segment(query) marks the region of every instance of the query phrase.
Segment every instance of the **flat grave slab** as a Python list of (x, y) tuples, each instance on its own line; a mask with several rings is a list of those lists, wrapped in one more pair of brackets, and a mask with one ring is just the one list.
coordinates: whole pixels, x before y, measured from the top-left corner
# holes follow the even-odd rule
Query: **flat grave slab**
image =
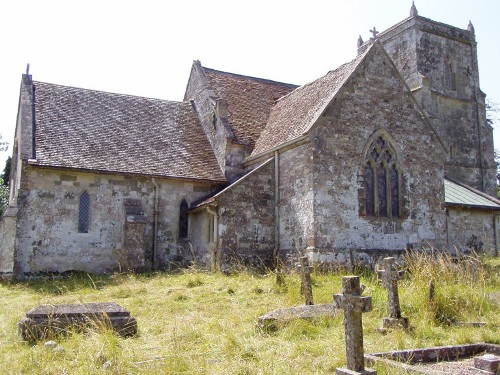
[(298, 319), (311, 319), (323, 317), (334, 317), (340, 314), (339, 310), (332, 304), (320, 304), (316, 305), (306, 305), (274, 310), (258, 318), (258, 326), (265, 330), (276, 330), (280, 323), (286, 323)]
[(365, 354), (365, 361), (374, 367), (377, 363), (384, 363), (389, 366), (394, 368), (403, 370), (407, 373), (438, 375), (448, 374), (453, 375), (485, 375), (489, 374), (494, 375), (500, 362), (500, 345), (484, 343), (478, 343), (474, 344), (457, 345), (404, 350), (370, 354)]
[(41, 305), (29, 311), (18, 323), (19, 333), (24, 340), (31, 341), (43, 340), (57, 335), (64, 334), (75, 331), (83, 331), (90, 328), (103, 328), (110, 329), (123, 336), (129, 336), (137, 334), (137, 322), (135, 318), (131, 316), (129, 311), (114, 302), (105, 302), (103, 303), (69, 304), (57, 305)]

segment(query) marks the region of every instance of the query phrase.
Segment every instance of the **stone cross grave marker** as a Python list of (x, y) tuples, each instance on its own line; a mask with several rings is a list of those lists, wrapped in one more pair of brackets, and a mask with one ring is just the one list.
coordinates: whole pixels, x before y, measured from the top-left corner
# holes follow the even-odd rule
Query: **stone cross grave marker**
[(362, 320), (362, 313), (367, 312), (372, 310), (372, 301), (371, 297), (361, 296), (360, 280), (358, 276), (344, 276), (342, 278), (343, 294), (334, 294), (334, 303), (335, 307), (344, 310), (344, 320), (346, 344), (347, 368), (338, 368), (335, 372), (339, 375), (351, 375), (358, 374), (369, 375), (378, 373), (374, 370), (364, 368), (364, 362), (363, 335)]
[(308, 256), (300, 257), (301, 284), (301, 294), (303, 294), (305, 299), (305, 305), (313, 305), (313, 298), (311, 280), (311, 268), (309, 265)]
[(378, 271), (378, 276), (382, 281), (388, 292), (388, 300), (390, 317), (383, 319), (383, 329), (399, 327), (406, 329), (408, 328), (408, 318), (401, 316), (401, 312), (399, 300), (398, 287), (398, 281), (402, 276), (402, 272), (398, 271), (395, 266), (395, 259), (392, 257), (386, 257), (383, 261), (383, 265), (384, 269)]
[(47, 339), (57, 335), (75, 331), (82, 331), (88, 328), (95, 327), (99, 327), (108, 328), (123, 336), (129, 336), (137, 334), (137, 322), (135, 318), (131, 316), (129, 311), (114, 302), (106, 302), (102, 303), (71, 304), (57, 305), (41, 305), (29, 311), (24, 318), (22, 318), (18, 324), (19, 332), (23, 339), (31, 342), (34, 341)]

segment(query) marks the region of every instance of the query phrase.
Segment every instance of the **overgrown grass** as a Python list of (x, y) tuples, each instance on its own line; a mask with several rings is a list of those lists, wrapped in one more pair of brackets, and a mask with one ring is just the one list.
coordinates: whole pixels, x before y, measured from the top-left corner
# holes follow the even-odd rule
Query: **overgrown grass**
[[(345, 366), (344, 331), (342, 317), (293, 322), (272, 333), (263, 332), (256, 325), (257, 318), (271, 310), (303, 304), (303, 298), (300, 294), (300, 276), (294, 273), (285, 276), (285, 285), (277, 285), (275, 275), (270, 272), (264, 275), (249, 273), (228, 276), (191, 270), (183, 273), (173, 274), (156, 273), (139, 275), (119, 274), (107, 277), (83, 274), (76, 274), (60, 279), (0, 284), (0, 364), (2, 373), (13, 374), (335, 374), (335, 368)], [(407, 348), (478, 342), (499, 342), (498, 292), (500, 284), (498, 260), (471, 257), (455, 260), (444, 254), (426, 255), (415, 253), (406, 257), (407, 272), (400, 284), (400, 297), (403, 316), (407, 316), (414, 329), (410, 331), (395, 330), (381, 336), (377, 331), (388, 312), (386, 291), (371, 272), (363, 270), (360, 281), (366, 286), (364, 294), (372, 296), (374, 310), (363, 315), (365, 351), (369, 353)], [(42, 304), (85, 303), (113, 301), (128, 309), (138, 322), (139, 332), (138, 337), (122, 338), (102, 329), (56, 338), (56, 348), (47, 348), (42, 341), (33, 345), (24, 342), (17, 334), (17, 322), (31, 309)], [(332, 303), (334, 293), (341, 293), (341, 274), (325, 274), (313, 273), (312, 277), (314, 303)], [(456, 326), (456, 321), (486, 321), (488, 325), (478, 328)], [(429, 283), (432, 278), (435, 285), (434, 298), (429, 302)], [(394, 370), (379, 368), (379, 374), (395, 374)]]

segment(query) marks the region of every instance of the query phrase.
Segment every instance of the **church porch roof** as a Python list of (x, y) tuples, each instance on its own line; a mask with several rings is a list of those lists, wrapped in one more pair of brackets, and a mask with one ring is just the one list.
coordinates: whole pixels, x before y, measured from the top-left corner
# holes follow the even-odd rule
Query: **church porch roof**
[(486, 194), (466, 185), (459, 183), (448, 178), (444, 179), (445, 189), (445, 202), (447, 206), (495, 210), (500, 210), (500, 200), (491, 197)]

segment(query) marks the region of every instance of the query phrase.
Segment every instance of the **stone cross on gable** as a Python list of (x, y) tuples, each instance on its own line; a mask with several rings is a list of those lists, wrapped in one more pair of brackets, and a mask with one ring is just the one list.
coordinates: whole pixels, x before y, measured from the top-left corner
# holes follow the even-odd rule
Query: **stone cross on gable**
[(305, 299), (305, 305), (314, 305), (313, 300), (311, 280), (311, 268), (309, 265), (309, 261), (307, 256), (300, 257), (300, 267), (302, 279), (301, 286), (301, 294), (303, 294)]
[(373, 34), (373, 39), (376, 39), (376, 37), (379, 32), (379, 30), (378, 32), (374, 26), (373, 30), (369, 30), (369, 32)]
[(408, 318), (401, 318), (401, 313), (398, 288), (398, 282), (402, 276), (402, 271), (398, 271), (395, 266), (395, 259), (392, 257), (386, 257), (383, 261), (383, 265), (384, 269), (377, 272), (379, 277), (388, 291), (388, 297), (390, 317), (384, 319), (384, 328), (388, 328), (396, 326), (401, 326), (406, 329), (408, 326)]
[(367, 312), (372, 310), (372, 301), (371, 297), (361, 296), (362, 291), (360, 285), (359, 276), (344, 276), (342, 278), (343, 294), (334, 294), (334, 307), (344, 310), (344, 321), (346, 341), (347, 369), (341, 368), (337, 369), (337, 374), (376, 374), (375, 370), (365, 370), (364, 365), (363, 333), (362, 322), (362, 313)]

